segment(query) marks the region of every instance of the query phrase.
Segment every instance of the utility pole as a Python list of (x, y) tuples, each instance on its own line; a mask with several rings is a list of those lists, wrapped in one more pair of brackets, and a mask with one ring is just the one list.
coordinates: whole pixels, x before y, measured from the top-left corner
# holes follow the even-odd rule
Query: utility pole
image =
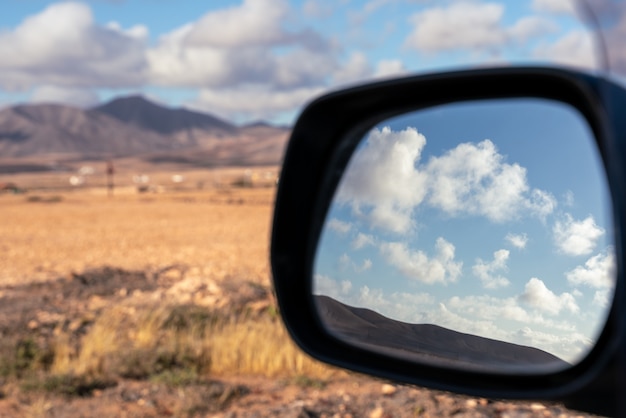
[(114, 184), (114, 179), (113, 181), (114, 174), (114, 170), (113, 161), (108, 159), (107, 164), (107, 182), (108, 196), (109, 198), (113, 196)]

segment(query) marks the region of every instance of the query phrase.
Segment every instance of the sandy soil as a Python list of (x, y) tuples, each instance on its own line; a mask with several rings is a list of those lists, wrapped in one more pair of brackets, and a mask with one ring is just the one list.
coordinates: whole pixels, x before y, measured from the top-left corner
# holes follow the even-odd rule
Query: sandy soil
[[(269, 287), (268, 241), (273, 198), (273, 188), (242, 189), (180, 190), (167, 193), (138, 194), (132, 189), (119, 193), (111, 200), (102, 189), (85, 189), (81, 191), (41, 190), (19, 195), (0, 195), (0, 204), (3, 221), (0, 225), (0, 327), (4, 339), (20, 333), (44, 340), (51, 338), (60, 325), (80, 336), (104, 307), (122, 303), (130, 298), (150, 298), (156, 294), (185, 298), (172, 292), (184, 277), (210, 277), (218, 284), (241, 280)], [(492, 416), (513, 417), (574, 416), (579, 415), (560, 406), (529, 402), (513, 403), (471, 398), (417, 388), (395, 385), (359, 375), (343, 373), (333, 380), (267, 378), (263, 376), (217, 376), (178, 387), (147, 380), (120, 379), (112, 383), (92, 388), (77, 396), (25, 391), (20, 384), (9, 380), (0, 381), (0, 417), (295, 417), (339, 417)], [(222, 286), (223, 300), (237, 300), (237, 288)], [(254, 298), (246, 299), (245, 303), (260, 302)]]

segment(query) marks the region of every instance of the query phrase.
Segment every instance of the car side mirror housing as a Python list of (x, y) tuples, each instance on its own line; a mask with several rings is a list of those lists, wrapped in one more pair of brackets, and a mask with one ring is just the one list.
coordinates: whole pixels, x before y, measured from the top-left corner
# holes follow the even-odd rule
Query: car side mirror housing
[(619, 413), (619, 376), (624, 374), (624, 348), (623, 218), (626, 189), (626, 118), (617, 115), (626, 105), (626, 91), (605, 78), (568, 70), (545, 68), (497, 68), (424, 75), (376, 83), (327, 94), (307, 106), (294, 126), (280, 178), (272, 230), (271, 261), (276, 294), (283, 320), (296, 343), (313, 357), (337, 366), (401, 382), (484, 397), (560, 401), (572, 408), (610, 416)]

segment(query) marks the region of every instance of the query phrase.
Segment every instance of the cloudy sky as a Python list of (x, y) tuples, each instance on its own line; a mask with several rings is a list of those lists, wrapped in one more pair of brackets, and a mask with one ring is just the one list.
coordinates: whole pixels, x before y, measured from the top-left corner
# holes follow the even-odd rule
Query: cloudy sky
[(62, 2), (29, 0), (2, 5), (0, 20), (0, 107), (19, 102), (61, 102), (88, 107), (121, 94), (142, 93), (165, 104), (200, 109), (239, 122), (261, 119), (291, 124), (300, 107), (313, 97), (327, 90), (376, 78), (472, 65), (548, 62), (594, 68), (598, 67), (589, 33), (574, 13), (571, 0), (484, 1), (478, 0), (435, 1), (423, 0), (219, 0), (207, 2), (187, 0), (102, 0)]
[(394, 319), (412, 323), (432, 323), (463, 332), (540, 348), (572, 362), (588, 351), (604, 323), (614, 284), (615, 261), (612, 224), (604, 175), (591, 132), (580, 114), (565, 105), (536, 99), (511, 99), (443, 106), (385, 121), (367, 135), (350, 163), (331, 206), (320, 243), (314, 269), (316, 294), (328, 295), (350, 305), (372, 309)]

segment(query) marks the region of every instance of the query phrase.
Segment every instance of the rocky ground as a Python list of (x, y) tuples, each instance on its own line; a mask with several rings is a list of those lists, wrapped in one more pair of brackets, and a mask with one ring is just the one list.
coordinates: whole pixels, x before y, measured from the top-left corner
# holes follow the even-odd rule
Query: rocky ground
[[(0, 417), (291, 417), (295, 418), (314, 417), (364, 417), (369, 418), (433, 416), (481, 417), (486, 416), (511, 417), (534, 417), (585, 416), (556, 405), (528, 402), (505, 402), (472, 398), (418, 388), (396, 385), (359, 375), (344, 373), (335, 379), (323, 380), (301, 377), (289, 379), (241, 376), (209, 378), (184, 382), (164, 383), (156, 380), (119, 378), (112, 381), (95, 382), (82, 387), (74, 382), (57, 382), (56, 391), (29, 390), (23, 381), (5, 378), (0, 389)], [(69, 332), (78, 340), (89, 328), (102, 309), (115, 304), (131, 302), (137, 306), (146, 301), (173, 300), (231, 310), (247, 307), (252, 310), (264, 309), (272, 303), (269, 291), (258, 286), (201, 280), (179, 265), (151, 272), (129, 271), (113, 268), (96, 269), (46, 282), (0, 288), (0, 328), (5, 342), (26, 334), (42, 348), (51, 343), (56, 332)], [(64, 391), (64, 384), (73, 389)]]

